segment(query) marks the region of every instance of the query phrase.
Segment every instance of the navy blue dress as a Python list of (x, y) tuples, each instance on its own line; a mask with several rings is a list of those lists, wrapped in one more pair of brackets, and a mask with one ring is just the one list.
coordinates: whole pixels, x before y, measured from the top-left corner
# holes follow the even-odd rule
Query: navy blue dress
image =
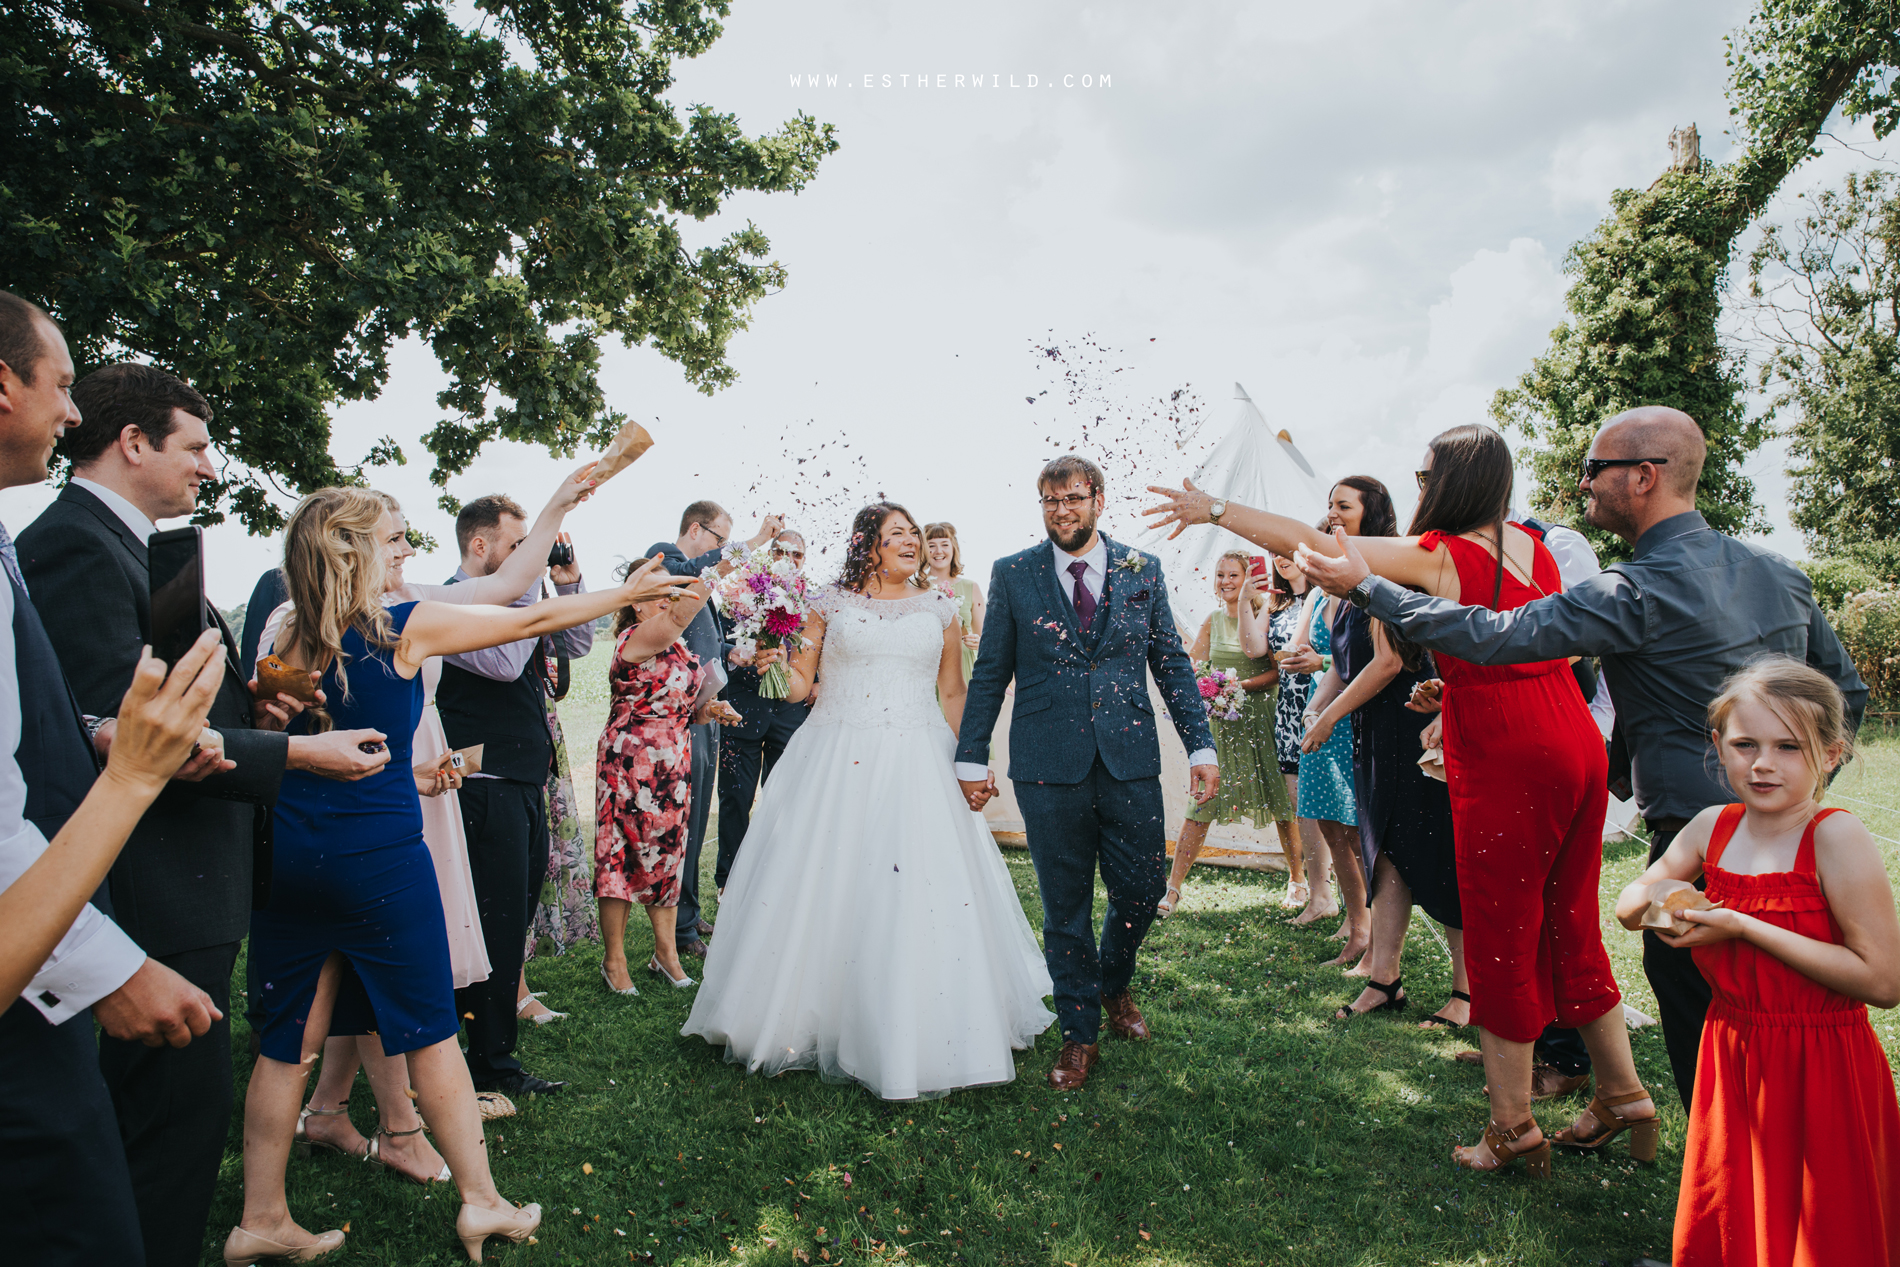
[[(371, 646), (353, 629), (342, 638), (349, 668), (347, 697), (332, 666), (321, 682), (336, 729), (374, 728), (386, 735), (391, 759), (378, 773), (357, 782), (336, 781), (301, 771), (286, 771), (276, 806), (271, 901), (253, 914), (249, 950), (261, 995), (261, 1051), (274, 1060), (297, 1063), (320, 971), (332, 951), (345, 956), (343, 978), (328, 1033), (335, 1035), (377, 1033), (388, 1055), (426, 1048), (458, 1033), (445, 921), (434, 864), (422, 837), (422, 819), (411, 767), (412, 741), (424, 702), (421, 675), (405, 681), (392, 670), (393, 649)], [(401, 632), (415, 603), (389, 608), (394, 630)], [(300, 717), (292, 732), (308, 728)]]
[[(1450, 801), (1447, 785), (1425, 774), (1417, 763), (1423, 751), (1418, 738), (1433, 717), (1405, 708), (1414, 685), (1433, 676), (1428, 659), (1419, 670), (1402, 668), (1390, 683), (1353, 713), (1354, 786), (1359, 820), (1361, 854), (1372, 900), (1377, 856), (1385, 853), (1412, 892), (1414, 902), (1443, 927), (1462, 928)], [(1349, 683), (1373, 660), (1372, 618), (1350, 603), (1340, 602), (1331, 627), (1335, 665), (1343, 681)]]

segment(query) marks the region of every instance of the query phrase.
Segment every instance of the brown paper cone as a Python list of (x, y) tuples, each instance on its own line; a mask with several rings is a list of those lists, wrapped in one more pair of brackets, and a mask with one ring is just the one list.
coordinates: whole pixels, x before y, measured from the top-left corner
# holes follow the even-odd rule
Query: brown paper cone
[(619, 430), (597, 461), (592, 476), (596, 487), (630, 465), (654, 445), (654, 439), (638, 422), (629, 422)]

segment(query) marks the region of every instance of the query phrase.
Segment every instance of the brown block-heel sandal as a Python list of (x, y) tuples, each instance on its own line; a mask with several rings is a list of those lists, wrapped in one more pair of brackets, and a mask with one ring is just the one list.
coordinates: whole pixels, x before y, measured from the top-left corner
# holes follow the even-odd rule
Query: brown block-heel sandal
[(1652, 1097), (1650, 1092), (1640, 1088), (1635, 1092), (1606, 1099), (1600, 1095), (1594, 1096), (1587, 1110), (1598, 1124), (1597, 1131), (1587, 1135), (1578, 1132), (1574, 1126), (1565, 1128), (1553, 1138), (1558, 1146), (1574, 1149), (1597, 1151), (1603, 1148), (1621, 1132), (1631, 1131), (1629, 1148), (1632, 1159), (1643, 1162), (1654, 1162), (1659, 1142), (1659, 1117), (1653, 1112), (1646, 1118), (1626, 1118), (1615, 1110), (1619, 1106)]
[(1536, 1127), (1535, 1119), (1528, 1119), (1507, 1131), (1498, 1127), (1494, 1121), (1488, 1121), (1483, 1140), (1495, 1159), (1494, 1164), (1485, 1166), (1466, 1159), (1477, 1152), (1475, 1148), (1455, 1147), (1452, 1156), (1455, 1163), (1463, 1168), (1486, 1172), (1501, 1170), (1520, 1159), (1524, 1161), (1528, 1173), (1532, 1178), (1547, 1179), (1551, 1177), (1551, 1144), (1549, 1139), (1542, 1139), (1536, 1147), (1519, 1151), (1506, 1148)]

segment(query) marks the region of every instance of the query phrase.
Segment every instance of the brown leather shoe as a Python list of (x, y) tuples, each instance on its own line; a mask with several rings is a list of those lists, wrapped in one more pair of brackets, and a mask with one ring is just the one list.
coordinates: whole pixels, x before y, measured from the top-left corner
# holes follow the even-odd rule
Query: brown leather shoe
[(696, 920), (694, 928), (701, 938), (709, 938), (713, 936), (715, 931), (715, 926), (702, 918)]
[(1115, 995), (1101, 995), (1101, 1001), (1109, 1027), (1121, 1038), (1136, 1040), (1148, 1040), (1151, 1035), (1145, 1019), (1133, 1000), (1131, 992), (1124, 991)]
[(1058, 1090), (1080, 1089), (1086, 1082), (1090, 1072), (1099, 1058), (1099, 1044), (1084, 1044), (1066, 1040), (1048, 1076), (1049, 1085)]
[(707, 953), (707, 946), (705, 942), (697, 937), (689, 940), (682, 940), (677, 942), (676, 947), (677, 953), (681, 955), (688, 955), (703, 958)]

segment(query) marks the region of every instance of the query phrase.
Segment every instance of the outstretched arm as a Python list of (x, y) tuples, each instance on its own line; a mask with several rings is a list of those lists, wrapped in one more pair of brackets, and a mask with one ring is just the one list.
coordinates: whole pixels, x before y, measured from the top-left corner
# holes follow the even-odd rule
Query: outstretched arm
[(398, 644), (396, 660), (399, 673), (411, 677), (428, 657), (466, 652), (538, 637), (596, 619), (629, 604), (662, 597), (683, 598), (688, 592), (687, 584), (665, 573), (656, 562), (650, 560), (631, 572), (618, 588), (592, 593), (556, 597), (521, 608), (488, 605), (460, 606), (430, 601), (419, 602), (413, 609)]
[(595, 464), (590, 461), (567, 476), (538, 516), (528, 535), (495, 572), (450, 586), (414, 584), (405, 586), (405, 595), (412, 593), (418, 598), (462, 605), (481, 604), (507, 606), (532, 589), (546, 569), (549, 555), (567, 513), (591, 494), (595, 484), (591, 477)]

